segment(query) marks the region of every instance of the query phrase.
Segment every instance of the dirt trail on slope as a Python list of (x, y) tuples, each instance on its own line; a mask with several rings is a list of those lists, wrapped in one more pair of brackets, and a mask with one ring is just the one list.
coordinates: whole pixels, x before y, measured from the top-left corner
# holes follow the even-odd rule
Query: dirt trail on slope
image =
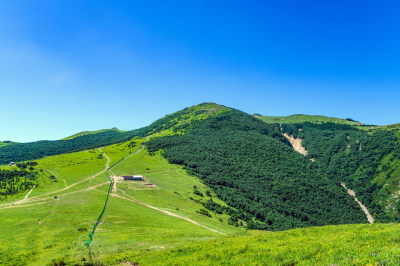
[[(126, 159), (131, 157), (139, 153), (143, 148), (142, 143), (140, 148), (138, 148), (138, 150), (136, 152), (124, 158)], [(146, 138), (146, 142), (148, 140), (150, 136), (147, 136)]]
[(181, 219), (182, 219), (189, 222), (204, 228), (216, 233), (224, 235), (226, 235), (226, 234), (210, 228), (201, 224), (186, 217), (169, 212), (153, 206), (135, 199), (127, 194), (123, 191), (120, 191), (129, 198), (123, 197), (115, 193), (111, 194), (111, 196), (117, 197), (123, 199), (140, 204), (144, 206), (155, 210), (165, 214), (171, 216)]
[(101, 148), (98, 150), (104, 154), (107, 161), (105, 165), (105, 168), (101, 171), (80, 181), (77, 182), (58, 190), (50, 192), (33, 197), (31, 198), (37, 198), (41, 196), (43, 196), (60, 192), (64, 191), (77, 185), (87, 181), (96, 177), (99, 175), (104, 173), (109, 168), (109, 164), (111, 160), (111, 159), (102, 152)]
[(308, 151), (302, 146), (302, 142), (303, 140), (299, 138), (294, 138), (294, 137), (290, 135), (290, 137), (287, 133), (283, 133), (283, 137), (284, 136), (288, 139), (292, 146), (294, 150), (305, 156), (308, 155)]
[(30, 194), (36, 186), (33, 186), (33, 187), (27, 194), (22, 201), (26, 200)]
[(67, 187), (68, 185), (65, 179), (60, 178), (55, 175), (51, 170), (47, 169), (48, 173), (49, 172), (55, 177), (59, 179), (63, 180), (65, 186)]
[(341, 182), (342, 187), (344, 187), (347, 191), (347, 193), (353, 197), (356, 202), (357, 202), (364, 212), (370, 224), (373, 224), (374, 220), (374, 219), (370, 213), (369, 212), (366, 206), (359, 201), (356, 197), (355, 191), (347, 188), (344, 182)]
[[(105, 169), (96, 174), (68, 186), (62, 189), (47, 193), (36, 196), (26, 200), (28, 196), (33, 189), (28, 193), (24, 199), (16, 202), (7, 204), (0, 207), (0, 209), (17, 208), (24, 207), (28, 207), (36, 205), (45, 204), (47, 200), (55, 199), (55, 196), (50, 196), (44, 198), (40, 196), (44, 196), (64, 191), (78, 184), (82, 183), (99, 175), (107, 171), (109, 167), (111, 160), (105, 153), (101, 151), (101, 147), (99, 149), (103, 154), (107, 161), (105, 165)], [(113, 179), (113, 186), (111, 196), (123, 199), (129, 201), (137, 203), (165, 214), (171, 216), (184, 220), (196, 225), (204, 228), (211, 231), (219, 234), (226, 235), (225, 233), (216, 230), (208, 227), (199, 223), (188, 218), (153, 206), (144, 202), (135, 199), (123, 191), (120, 191), (129, 198), (121, 196), (117, 194), (117, 188), (116, 184), (117, 176), (113, 175), (111, 178)], [(80, 193), (89, 191), (97, 188), (110, 183), (108, 181), (87, 188), (82, 190), (70, 192), (62, 194), (57, 195), (57, 198), (68, 195)], [(126, 159), (138, 153), (144, 148), (140, 147), (135, 153), (123, 158)], [(148, 140), (149, 136), (145, 139)]]
[(99, 148), (99, 151), (103, 154), (107, 161), (106, 160), (105, 169), (106, 170), (110, 167), (109, 163), (110, 165), (111, 159), (106, 155), (107, 154), (100, 149), (102, 148)]
[(23, 207), (33, 206), (34, 205), (47, 203), (44, 201), (58, 199), (63, 196), (85, 192), (92, 190), (104, 185), (109, 184), (109, 182), (107, 181), (87, 188), (82, 190), (69, 192), (68, 193), (60, 194), (55, 197), (56, 196), (51, 196), (43, 198), (32, 198), (28, 200), (24, 201), (20, 201), (12, 203), (7, 204), (2, 206), (0, 206), (0, 209), (14, 208)]

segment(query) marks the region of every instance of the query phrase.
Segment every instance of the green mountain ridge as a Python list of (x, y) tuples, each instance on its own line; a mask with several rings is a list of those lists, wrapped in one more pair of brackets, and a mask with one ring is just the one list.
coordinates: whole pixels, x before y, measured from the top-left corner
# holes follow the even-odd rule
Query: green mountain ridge
[(103, 130), (91, 132), (82, 132), (61, 140), (49, 141), (42, 141), (23, 143), (15, 143), (12, 147), (9, 145), (0, 146), (0, 164), (5, 164), (12, 161), (17, 162), (28, 160), (33, 160), (47, 156), (79, 151), (96, 148), (126, 141), (136, 137), (142, 137), (162, 131), (170, 131), (170, 134), (179, 132), (181, 127), (198, 119), (203, 119), (221, 112), (229, 108), (212, 103), (204, 103), (199, 105), (184, 109), (173, 114), (167, 115), (148, 126), (138, 129), (129, 131), (109, 130)]
[(106, 129), (91, 131), (83, 131), (72, 135), (62, 139), (60, 140), (67, 140), (82, 136), (87, 135), (95, 134), (105, 132), (110, 131), (125, 132), (121, 130), (116, 129), (118, 128), (113, 128), (111, 129)]
[[(187, 264), (192, 257), (200, 264), (321, 264), (349, 263), (363, 265), (383, 261), (396, 264), (396, 234), (385, 242), (388, 234), (397, 230), (400, 219), (399, 185), (400, 179), (400, 124), (382, 127), (366, 128), (354, 121), (323, 119), (319, 116), (293, 116), (285, 122), (265, 119), (214, 103), (203, 103), (168, 115), (143, 128), (131, 131), (106, 130), (79, 133), (60, 141), (14, 144), (0, 147), (0, 161), (24, 161), (16, 166), (0, 166), (0, 215), (7, 218), (0, 222), (0, 227), (13, 234), (0, 233), (4, 244), (0, 244), (0, 264), (20, 265), (33, 264), (85, 264), (91, 259), (83, 245), (89, 231), (103, 206), (109, 184), (105, 172), (109, 166), (116, 164), (108, 173), (112, 178), (110, 199), (91, 246), (92, 262), (111, 264)], [(365, 213), (351, 195), (341, 186), (343, 182), (367, 208), (378, 225), (369, 225)], [(296, 138), (308, 153), (304, 156), (295, 151), (283, 133)], [(145, 177), (145, 182), (123, 182), (118, 176), (140, 174)], [(333, 238), (337, 230), (343, 233), (343, 238)], [(306, 244), (300, 248), (296, 248), (303, 240)], [(215, 250), (209, 250), (208, 246), (217, 246)], [(355, 239), (353, 231), (360, 232)], [(250, 230), (260, 229), (268, 232)]]
[(329, 123), (327, 122), (342, 124), (347, 124), (356, 126), (360, 126), (365, 125), (362, 123), (349, 118), (345, 119), (330, 117), (325, 116), (321, 115), (313, 115), (297, 114), (286, 116), (263, 116), (258, 114), (254, 114), (254, 116), (262, 120), (267, 123), (287, 123), (285, 124), (300, 123), (308, 122), (315, 123)]

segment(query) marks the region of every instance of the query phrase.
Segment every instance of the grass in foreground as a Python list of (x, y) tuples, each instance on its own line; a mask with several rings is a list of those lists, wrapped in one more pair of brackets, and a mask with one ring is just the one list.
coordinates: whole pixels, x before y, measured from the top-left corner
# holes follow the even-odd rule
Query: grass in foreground
[(375, 224), (373, 225), (348, 225), (317, 227), (302, 229), (297, 229), (279, 232), (249, 231), (246, 236), (237, 236), (221, 238), (214, 240), (190, 243), (182, 247), (169, 250), (153, 252), (134, 252), (124, 257), (115, 256), (105, 257), (104, 262), (108, 264), (117, 264), (123, 262), (130, 262), (142, 265), (400, 265), (400, 259), (400, 226), (396, 224)]

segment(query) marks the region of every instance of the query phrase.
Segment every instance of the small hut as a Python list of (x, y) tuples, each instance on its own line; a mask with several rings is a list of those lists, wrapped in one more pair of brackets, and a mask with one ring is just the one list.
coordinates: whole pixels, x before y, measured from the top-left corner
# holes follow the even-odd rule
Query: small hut
[(125, 181), (131, 180), (136, 181), (144, 181), (144, 179), (142, 175), (135, 175), (127, 176), (123, 175), (125, 176), (121, 176), (121, 179)]

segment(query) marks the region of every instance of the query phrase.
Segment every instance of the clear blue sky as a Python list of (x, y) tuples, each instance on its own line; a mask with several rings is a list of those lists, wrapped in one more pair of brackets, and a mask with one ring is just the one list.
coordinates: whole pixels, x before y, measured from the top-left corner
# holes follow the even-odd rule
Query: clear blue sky
[(80, 131), (116, 127), (127, 130), (142, 127), (167, 114), (198, 103), (211, 101), (251, 113), (259, 113), (264, 115), (317, 114), (343, 118), (349, 117), (370, 124), (391, 124), (400, 122), (400, 5), (397, 1), (173, 1), (0, 1), (0, 109), (2, 116), (0, 124), (0, 140), (28, 141), (44, 139), (59, 139)]

